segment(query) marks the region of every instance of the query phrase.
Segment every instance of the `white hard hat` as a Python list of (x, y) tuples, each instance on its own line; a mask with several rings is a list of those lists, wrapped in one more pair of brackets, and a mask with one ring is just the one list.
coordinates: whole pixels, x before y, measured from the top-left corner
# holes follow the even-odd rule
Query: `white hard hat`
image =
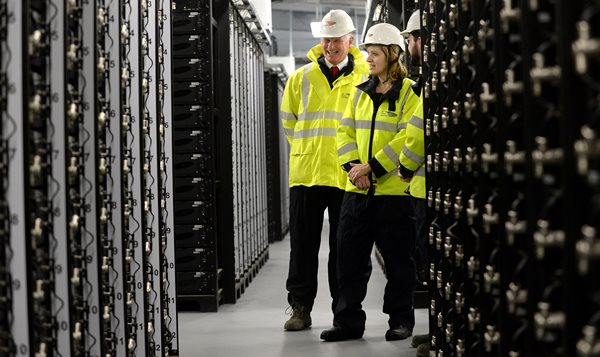
[(391, 24), (387, 23), (379, 23), (369, 28), (365, 37), (365, 41), (359, 45), (359, 49), (366, 50), (366, 46), (373, 44), (386, 45), (398, 45), (405, 52), (405, 41), (398, 28)]
[(325, 38), (337, 38), (353, 32), (356, 30), (350, 16), (344, 10), (332, 10), (325, 15), (320, 23), (316, 22), (311, 23), (311, 29), (314, 37)]
[(405, 30), (401, 32), (402, 35), (407, 36), (411, 33), (413, 32), (421, 29), (420, 20), (420, 10), (416, 10), (410, 17), (407, 23)]

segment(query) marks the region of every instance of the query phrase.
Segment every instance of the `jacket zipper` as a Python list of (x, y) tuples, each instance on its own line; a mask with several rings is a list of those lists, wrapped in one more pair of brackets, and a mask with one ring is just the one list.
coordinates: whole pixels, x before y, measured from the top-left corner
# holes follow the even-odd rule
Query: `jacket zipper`
[[(382, 94), (379, 100), (379, 103), (375, 103), (373, 100), (374, 105), (372, 117), (370, 134), (368, 154), (369, 161), (372, 157), (372, 148), (374, 136), (375, 123), (377, 115), (378, 110), (380, 106), (384, 99)], [(370, 183), (370, 187), (367, 194), (369, 196), (374, 196), (375, 186), (374, 188), (373, 172), (371, 171), (368, 176)]]

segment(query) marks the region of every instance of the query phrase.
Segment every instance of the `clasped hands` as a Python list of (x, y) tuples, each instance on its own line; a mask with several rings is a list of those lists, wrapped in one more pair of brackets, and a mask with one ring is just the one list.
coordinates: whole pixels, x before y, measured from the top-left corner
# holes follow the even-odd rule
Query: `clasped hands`
[(371, 171), (371, 168), (369, 164), (362, 164), (350, 163), (351, 169), (348, 173), (348, 176), (351, 182), (358, 188), (362, 190), (366, 190), (370, 188), (370, 181), (368, 175)]

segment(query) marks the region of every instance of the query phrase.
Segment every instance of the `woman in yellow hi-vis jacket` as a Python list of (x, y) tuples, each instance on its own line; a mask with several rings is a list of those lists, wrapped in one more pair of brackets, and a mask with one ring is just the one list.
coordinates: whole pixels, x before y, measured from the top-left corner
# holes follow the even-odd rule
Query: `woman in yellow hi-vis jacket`
[(386, 340), (400, 340), (411, 336), (414, 323), (414, 311), (412, 297), (415, 284), (415, 271), (413, 259), (415, 244), (414, 217), (407, 185), (397, 174), (400, 154), (404, 145), (406, 127), (420, 100), (411, 87), (413, 82), (406, 77), (406, 70), (399, 58), (400, 50), (404, 50), (404, 42), (399, 30), (391, 24), (376, 24), (368, 30), (365, 41), (360, 47), (367, 50), (370, 76), (369, 80), (359, 85), (351, 94), (352, 102), (348, 104), (337, 131), (337, 141), (339, 162), (349, 174), (342, 205), (338, 230), (338, 279), (339, 299), (334, 315), (334, 327), (322, 332), (321, 339), (328, 341), (336, 341), (361, 338), (364, 332), (366, 316), (361, 304), (366, 294), (367, 285), (372, 269), (370, 257), (374, 242), (378, 245), (384, 258), (387, 280), (385, 291), (383, 311), (389, 315), (389, 330), (385, 333)]
[(368, 71), (366, 62), (358, 48), (353, 45), (354, 25), (350, 16), (342, 10), (332, 10), (323, 17), (320, 30), (321, 42), (309, 50), (307, 55), (311, 62), (295, 71), (287, 82), (281, 104), (281, 113), (282, 124), (290, 145), (289, 170), (290, 204), (290, 261), (287, 281), (288, 301), (292, 308), (292, 317), (284, 323), (284, 330), (297, 331), (309, 328), (313, 322), (310, 315), (317, 293), (319, 255), (325, 208), (329, 212), (329, 259), (327, 264), (329, 283), (333, 311), (337, 303), (336, 243), (338, 220), (346, 177), (337, 160), (336, 131), (350, 97), (350, 91), (365, 79)]

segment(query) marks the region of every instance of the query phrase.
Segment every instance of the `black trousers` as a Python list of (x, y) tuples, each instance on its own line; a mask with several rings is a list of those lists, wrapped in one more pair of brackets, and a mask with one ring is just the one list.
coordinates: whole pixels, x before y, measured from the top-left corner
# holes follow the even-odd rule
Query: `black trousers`
[(369, 197), (365, 195), (353, 193), (345, 193), (340, 216), (340, 226), (338, 230), (338, 280), (340, 296), (334, 315), (334, 326), (356, 331), (364, 331), (366, 316), (361, 304), (366, 295), (368, 281), (372, 272), (371, 255), (373, 244), (377, 243), (384, 258), (387, 281), (384, 296), (383, 312), (389, 315), (389, 328), (397, 328), (400, 324), (410, 328), (414, 327), (414, 317), (413, 296), (416, 283), (414, 262), (415, 238), (415, 219), (409, 196), (379, 196)]
[(420, 283), (428, 282), (428, 273), (429, 269), (427, 239), (426, 210), (426, 199), (414, 198), (411, 198), (416, 220), (416, 257), (417, 277)]
[(321, 240), (321, 234), (325, 209), (327, 208), (330, 222), (328, 270), (329, 286), (332, 299), (332, 312), (337, 304), (338, 295), (336, 269), (336, 234), (338, 226), (339, 215), (344, 191), (333, 187), (315, 186), (311, 187), (295, 186), (290, 189), (290, 242), (291, 246), (288, 278), (286, 284), (288, 292), (288, 301), (292, 306), (301, 305), (311, 310), (317, 293), (318, 279), (318, 257)]

